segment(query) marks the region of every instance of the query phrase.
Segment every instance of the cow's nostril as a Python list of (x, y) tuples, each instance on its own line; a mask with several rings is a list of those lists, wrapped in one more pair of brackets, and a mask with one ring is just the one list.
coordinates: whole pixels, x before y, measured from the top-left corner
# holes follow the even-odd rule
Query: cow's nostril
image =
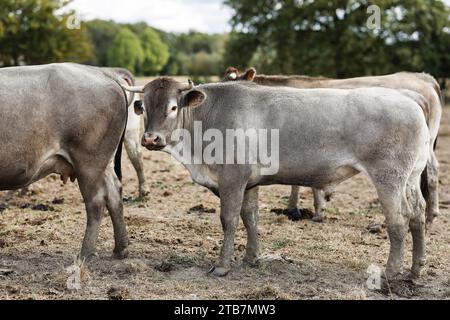
[(153, 140), (154, 144), (156, 144), (160, 142), (161, 140), (162, 139), (158, 136), (156, 136)]

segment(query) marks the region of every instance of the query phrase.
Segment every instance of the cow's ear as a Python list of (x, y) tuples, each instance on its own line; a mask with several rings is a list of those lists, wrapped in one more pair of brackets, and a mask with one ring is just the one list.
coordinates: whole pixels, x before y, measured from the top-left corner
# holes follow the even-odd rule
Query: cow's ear
[(206, 99), (206, 94), (199, 90), (195, 89), (188, 92), (184, 95), (182, 107), (196, 108), (200, 106), (201, 106)]
[(138, 100), (134, 102), (134, 110), (137, 115), (142, 115), (144, 111), (143, 102), (144, 101)]
[(245, 74), (243, 76), (243, 80), (248, 81), (254, 81), (254, 79), (256, 75), (256, 69), (254, 68), (250, 68), (252, 69), (247, 70)]

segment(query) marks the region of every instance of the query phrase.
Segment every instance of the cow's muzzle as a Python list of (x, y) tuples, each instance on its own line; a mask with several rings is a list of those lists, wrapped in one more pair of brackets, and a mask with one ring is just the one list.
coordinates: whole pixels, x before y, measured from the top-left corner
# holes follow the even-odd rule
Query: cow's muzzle
[(166, 142), (164, 138), (160, 135), (159, 134), (145, 133), (142, 139), (142, 146), (150, 150), (161, 150), (165, 148), (166, 146)]

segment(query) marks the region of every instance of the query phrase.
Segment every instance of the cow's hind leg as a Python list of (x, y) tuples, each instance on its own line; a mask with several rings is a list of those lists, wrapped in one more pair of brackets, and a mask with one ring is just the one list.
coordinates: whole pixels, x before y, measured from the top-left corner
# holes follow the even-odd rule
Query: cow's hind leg
[(408, 201), (410, 202), (412, 211), (412, 216), (409, 224), (413, 241), (413, 259), (411, 272), (414, 277), (419, 277), (423, 268), (426, 264), (426, 222), (425, 211), (426, 204), (420, 189), (420, 177), (418, 175), (408, 182)]
[(113, 253), (113, 257), (117, 259), (125, 259), (128, 255), (128, 247), (129, 241), (123, 214), (122, 187), (121, 183), (117, 177), (112, 167), (105, 172), (105, 185), (107, 193), (106, 196), (106, 205), (112, 221), (114, 231), (115, 245)]
[(109, 165), (104, 173), (98, 174), (94, 174), (92, 170), (87, 174), (82, 174), (78, 177), (79, 181), (80, 189), (84, 199), (87, 213), (87, 219), (86, 230), (83, 242), (80, 256), (84, 259), (88, 259), (92, 256), (96, 255), (96, 247), (101, 220), (106, 207), (111, 217), (114, 229), (115, 239), (115, 243), (114, 256), (120, 258), (126, 257), (128, 253), (127, 249), (128, 245), (128, 238), (123, 217), (123, 212), (121, 192), (121, 185), (117, 177), (114, 172), (112, 165)]
[(427, 172), (427, 182), (426, 180), (428, 190), (426, 202), (427, 202), (426, 215), (426, 221), (428, 226), (431, 226), (434, 220), (439, 214), (439, 164), (434, 151), (432, 151), (426, 168)]
[(386, 220), (389, 238), (390, 240), (390, 251), (388, 261), (387, 260), (386, 273), (388, 279), (392, 279), (402, 274), (403, 270), (404, 248), (405, 239), (408, 229), (409, 220), (408, 215), (404, 213), (408, 211), (408, 206), (405, 193), (406, 183), (400, 181), (396, 184), (387, 184), (381, 181), (377, 182), (375, 179), (374, 183), (376, 187)]
[(258, 214), (259, 206), (258, 202), (259, 198), (259, 188), (256, 187), (245, 192), (242, 208), (241, 211), (241, 217), (243, 221), (245, 227), (247, 231), (247, 240), (246, 253), (244, 259), (244, 263), (251, 265), (255, 265), (257, 261), (259, 253), (258, 236), (257, 223), (258, 225)]
[(104, 183), (102, 175), (98, 176), (85, 177), (83, 176), (78, 177), (80, 189), (84, 199), (87, 215), (86, 229), (83, 241), (80, 255), (81, 259), (88, 259), (96, 255), (96, 248), (99, 230), (103, 213), (106, 207), (106, 201), (105, 201), (107, 192)]

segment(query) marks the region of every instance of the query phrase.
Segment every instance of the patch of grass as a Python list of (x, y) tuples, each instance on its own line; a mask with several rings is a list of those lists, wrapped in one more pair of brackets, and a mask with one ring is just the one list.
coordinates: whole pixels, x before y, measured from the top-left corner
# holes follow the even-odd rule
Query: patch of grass
[(370, 212), (370, 210), (368, 209), (356, 209), (358, 210), (352, 211), (348, 214), (355, 216), (367, 216)]
[(274, 242), (272, 247), (273, 247), (274, 250), (279, 250), (287, 247), (290, 246), (293, 242), (292, 240), (285, 238), (281, 239), (280, 239)]
[(260, 288), (254, 289), (242, 294), (241, 296), (243, 299), (252, 300), (287, 300), (289, 299), (287, 295), (280, 292), (281, 291), (277, 288), (276, 288), (269, 284), (266, 284), (266, 285)]
[(325, 212), (326, 213), (332, 215), (340, 215), (341, 213), (339, 209), (339, 208), (332, 207), (328, 207), (323, 209)]
[(151, 184), (151, 187), (156, 189), (165, 190), (169, 188), (169, 187), (162, 182), (160, 181), (156, 181)]
[(194, 256), (172, 254), (168, 259), (167, 261), (172, 264), (176, 265), (180, 265), (186, 267), (191, 267), (197, 264), (198, 264), (198, 258)]

